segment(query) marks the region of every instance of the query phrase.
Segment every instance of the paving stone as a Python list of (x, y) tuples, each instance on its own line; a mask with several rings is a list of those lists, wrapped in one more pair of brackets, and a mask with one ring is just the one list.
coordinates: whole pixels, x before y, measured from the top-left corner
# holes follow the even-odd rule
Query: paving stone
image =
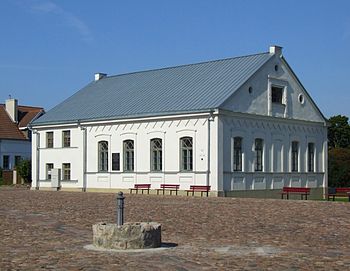
[(125, 195), (125, 222), (156, 221), (162, 225), (162, 241), (177, 246), (157, 252), (114, 253), (85, 250), (84, 246), (92, 244), (92, 225), (102, 221), (115, 224), (116, 194), (100, 193), (33, 191), (19, 187), (10, 188), (0, 187), (0, 270), (34, 270), (41, 269), (64, 270), (350, 270), (350, 202), (334, 202), (264, 199), (222, 198), (206, 198), (179, 196)]

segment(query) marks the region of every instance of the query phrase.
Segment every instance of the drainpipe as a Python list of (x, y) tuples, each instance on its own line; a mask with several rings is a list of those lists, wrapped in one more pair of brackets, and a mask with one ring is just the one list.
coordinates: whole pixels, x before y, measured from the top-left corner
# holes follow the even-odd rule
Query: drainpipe
[(82, 191), (85, 192), (86, 192), (86, 174), (87, 156), (87, 128), (83, 126), (81, 126), (79, 119), (78, 121), (78, 125), (83, 133), (83, 145), (82, 149), (83, 153), (83, 184)]
[(40, 161), (40, 133), (36, 130), (32, 129), (32, 127), (30, 123), (27, 127), (30, 132), (31, 130), (32, 136), (35, 135), (36, 135), (36, 149), (35, 147), (36, 155), (36, 183), (35, 190), (39, 190), (39, 179), (40, 169), (39, 165)]
[(207, 120), (208, 124), (207, 126), (208, 128), (208, 132), (207, 139), (208, 137), (207, 148), (208, 146), (207, 153), (207, 168), (206, 185), (209, 186), (210, 184), (210, 153), (211, 155), (210, 148), (211, 137), (210, 134), (210, 122), (213, 121), (214, 121), (213, 111), (211, 111), (209, 115)]

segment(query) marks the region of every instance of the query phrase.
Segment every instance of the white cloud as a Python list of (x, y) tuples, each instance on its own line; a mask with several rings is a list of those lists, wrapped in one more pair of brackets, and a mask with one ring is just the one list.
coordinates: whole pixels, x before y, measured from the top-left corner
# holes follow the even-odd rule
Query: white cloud
[(52, 14), (59, 17), (63, 23), (79, 33), (83, 40), (87, 42), (91, 42), (93, 40), (93, 36), (89, 28), (85, 22), (72, 13), (64, 9), (53, 2), (48, 0), (38, 1), (23, 2), (19, 3), (22, 7), (27, 6), (31, 11), (39, 13), (48, 14)]

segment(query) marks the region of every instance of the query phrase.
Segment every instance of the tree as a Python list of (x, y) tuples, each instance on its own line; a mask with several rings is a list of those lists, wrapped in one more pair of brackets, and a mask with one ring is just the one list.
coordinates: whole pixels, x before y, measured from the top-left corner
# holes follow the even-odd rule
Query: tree
[(328, 128), (328, 133), (329, 147), (334, 148), (350, 148), (350, 131), (349, 118), (345, 116), (339, 115), (335, 116), (334, 116), (329, 119), (330, 126)]
[(350, 148), (334, 148), (329, 150), (328, 165), (329, 172), (328, 187), (350, 187)]
[(29, 160), (21, 160), (17, 166), (16, 169), (19, 175), (23, 178), (25, 182), (30, 182), (31, 180), (31, 161)]

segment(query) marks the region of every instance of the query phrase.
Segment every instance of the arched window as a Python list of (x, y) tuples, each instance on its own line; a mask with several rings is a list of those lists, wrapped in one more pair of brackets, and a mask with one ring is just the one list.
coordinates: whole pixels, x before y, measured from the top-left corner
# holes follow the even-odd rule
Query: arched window
[(108, 170), (108, 142), (106, 141), (102, 141), (98, 142), (98, 171), (101, 172), (107, 172)]
[(233, 158), (233, 170), (236, 171), (242, 171), (242, 138), (240, 137), (234, 137), (234, 141)]
[(124, 171), (126, 171), (130, 172), (134, 171), (134, 141), (132, 140), (126, 140), (123, 142), (124, 166)]
[(263, 171), (263, 139), (259, 138), (256, 138), (255, 141), (255, 171)]
[(183, 171), (192, 171), (193, 169), (193, 141), (192, 137), (182, 137), (184, 138), (180, 138), (180, 169)]
[(150, 144), (150, 149), (151, 155), (150, 159), (151, 163), (151, 170), (154, 171), (162, 171), (162, 139), (158, 138), (153, 138), (155, 139), (151, 139)]

